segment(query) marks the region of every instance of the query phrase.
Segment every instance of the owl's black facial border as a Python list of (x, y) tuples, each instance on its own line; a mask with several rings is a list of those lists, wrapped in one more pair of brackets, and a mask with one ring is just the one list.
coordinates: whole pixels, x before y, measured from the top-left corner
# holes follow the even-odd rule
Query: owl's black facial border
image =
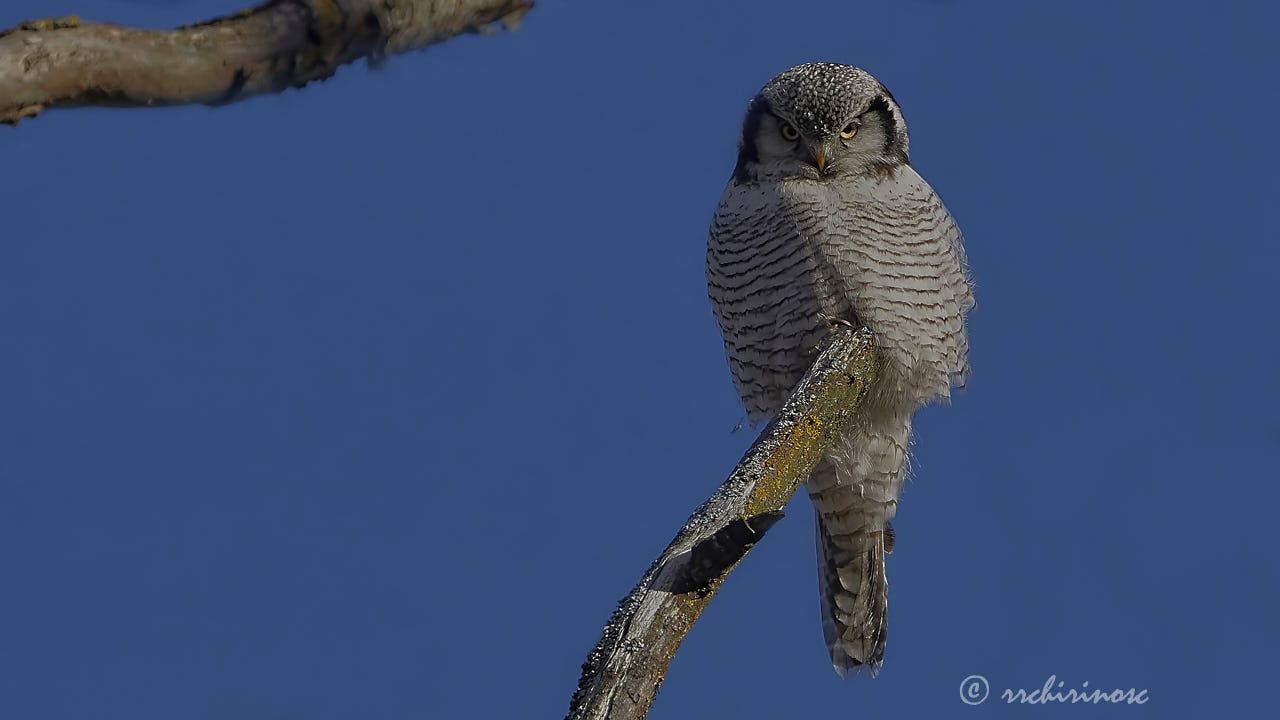
[(739, 145), (738, 159), (733, 174), (734, 180), (740, 183), (750, 180), (747, 167), (759, 162), (759, 154), (755, 141), (763, 115), (771, 111), (767, 102), (761, 95), (757, 95), (749, 104), (745, 117)]
[(901, 141), (902, 129), (890, 103), (892, 96), (885, 88), (882, 94), (874, 97), (867, 110), (862, 113), (862, 117), (872, 114), (876, 115), (884, 132), (884, 142), (882, 151), (886, 158), (893, 158), (905, 164), (909, 163), (908, 154)]

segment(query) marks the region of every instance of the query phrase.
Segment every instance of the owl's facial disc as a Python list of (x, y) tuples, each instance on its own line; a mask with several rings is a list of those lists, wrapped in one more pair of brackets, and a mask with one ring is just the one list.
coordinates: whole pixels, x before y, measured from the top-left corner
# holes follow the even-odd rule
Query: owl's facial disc
[(904, 118), (887, 89), (865, 71), (849, 66), (820, 63), (810, 63), (792, 68), (770, 81), (750, 103), (744, 122), (734, 176), (740, 182), (774, 180), (789, 178), (819, 180), (856, 175), (890, 172), (898, 165), (908, 164), (908, 140)]
[(758, 103), (749, 114), (745, 128), (739, 168), (750, 168), (757, 176), (790, 177), (823, 180), (852, 173), (864, 172), (884, 159), (885, 136), (883, 119), (874, 107), (828, 118), (824, 123), (807, 122), (791, 107), (776, 108)]
[(909, 164), (907, 127), (896, 102), (881, 83), (864, 71), (852, 66), (823, 63), (808, 63), (786, 70), (765, 85), (750, 104), (744, 121), (734, 177), (740, 182), (774, 180), (789, 178), (823, 180), (836, 177), (891, 172), (898, 166)]

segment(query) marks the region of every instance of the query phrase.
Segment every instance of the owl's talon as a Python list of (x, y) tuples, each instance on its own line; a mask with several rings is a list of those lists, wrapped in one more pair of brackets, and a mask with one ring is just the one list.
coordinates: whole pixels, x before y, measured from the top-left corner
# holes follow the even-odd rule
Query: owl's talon
[(822, 316), (829, 326), (834, 327), (838, 325), (842, 325), (856, 331), (859, 328), (849, 321), (839, 317), (823, 314)]

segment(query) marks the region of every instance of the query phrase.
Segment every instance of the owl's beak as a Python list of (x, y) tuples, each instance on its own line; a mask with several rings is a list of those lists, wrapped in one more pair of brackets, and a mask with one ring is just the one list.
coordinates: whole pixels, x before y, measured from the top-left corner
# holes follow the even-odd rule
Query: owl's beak
[(819, 172), (822, 173), (830, 163), (833, 153), (833, 149), (828, 142), (818, 141), (806, 142), (806, 144), (811, 155)]

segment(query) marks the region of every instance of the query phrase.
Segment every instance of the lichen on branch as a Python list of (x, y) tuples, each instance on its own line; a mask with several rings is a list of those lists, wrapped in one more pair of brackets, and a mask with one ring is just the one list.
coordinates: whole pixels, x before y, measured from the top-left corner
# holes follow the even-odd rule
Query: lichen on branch
[(835, 324), (826, 347), (778, 413), (753, 444), (726, 481), (693, 514), (612, 615), (587, 661), (570, 705), (569, 720), (638, 720), (646, 715), (676, 650), (728, 575), (781, 516), (783, 507), (854, 415), (876, 373), (876, 363), (870, 332)]

